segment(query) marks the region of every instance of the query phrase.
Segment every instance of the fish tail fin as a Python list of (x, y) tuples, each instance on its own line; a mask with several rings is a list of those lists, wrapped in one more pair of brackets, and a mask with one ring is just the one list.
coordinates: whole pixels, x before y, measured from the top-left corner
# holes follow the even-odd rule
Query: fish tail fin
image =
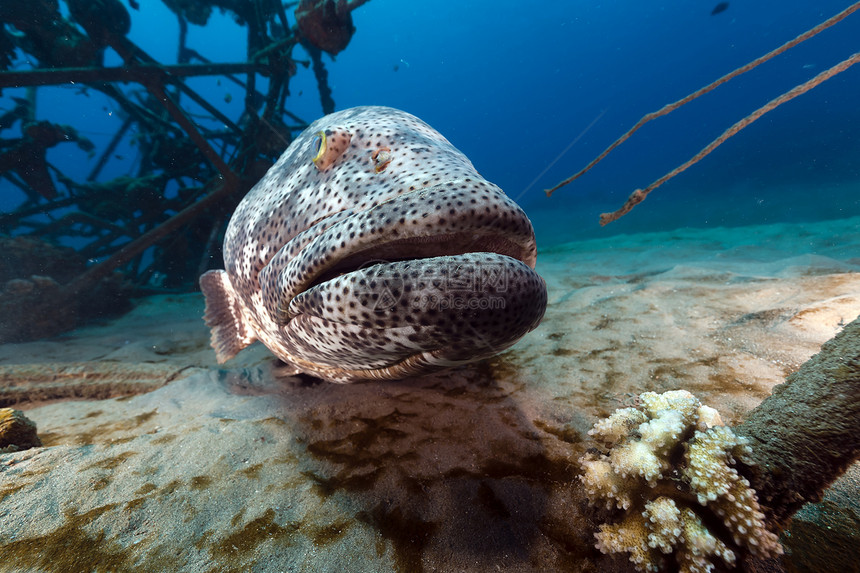
[(204, 321), (211, 330), (211, 345), (216, 353), (216, 358), (219, 364), (231, 359), (240, 351), (256, 340), (252, 330), (244, 317), (244, 313), (239, 300), (229, 280), (227, 273), (222, 270), (210, 270), (203, 274), (199, 280), (200, 287), (205, 297), (205, 306)]

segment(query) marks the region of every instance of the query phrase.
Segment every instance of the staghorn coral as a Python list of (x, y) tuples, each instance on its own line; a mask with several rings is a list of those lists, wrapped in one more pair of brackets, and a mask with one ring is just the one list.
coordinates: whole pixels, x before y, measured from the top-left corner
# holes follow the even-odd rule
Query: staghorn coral
[[(660, 394), (650, 392), (640, 395), (641, 408), (625, 408), (596, 423), (589, 433), (607, 449), (588, 452), (580, 460), (584, 472), (580, 477), (591, 502), (626, 511), (619, 522), (602, 524), (596, 535), (596, 546), (602, 553), (628, 553), (638, 571), (660, 571), (668, 566), (667, 554), (673, 553), (679, 571), (695, 573), (713, 571), (715, 557), (733, 567), (739, 550), (763, 557), (779, 554), (782, 550), (776, 535), (766, 529), (764, 515), (760, 510), (755, 492), (747, 481), (731, 466), (750, 455), (746, 440), (735, 435), (730, 428), (723, 426), (718, 411), (701, 404), (689, 391), (673, 391)], [(720, 521), (725, 528), (710, 530), (706, 524)]]

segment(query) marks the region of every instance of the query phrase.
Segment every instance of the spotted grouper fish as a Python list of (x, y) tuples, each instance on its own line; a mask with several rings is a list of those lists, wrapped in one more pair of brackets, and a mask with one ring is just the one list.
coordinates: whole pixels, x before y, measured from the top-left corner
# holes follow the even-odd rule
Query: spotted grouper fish
[(340, 111), (317, 120), (296, 138), (274, 165), (240, 203), (227, 227), (223, 250), (225, 270), (207, 271), (199, 281), (206, 300), (205, 317), (219, 364), (225, 362), (254, 341), (260, 341), (290, 369), (339, 383), (370, 379), (398, 379), (467, 363), (498, 354), (539, 324), (547, 302), (546, 284), (535, 271), (536, 246), (533, 228), (527, 216), (500, 188), (481, 177), (468, 159), (439, 133), (409, 113), (390, 108), (367, 106)]

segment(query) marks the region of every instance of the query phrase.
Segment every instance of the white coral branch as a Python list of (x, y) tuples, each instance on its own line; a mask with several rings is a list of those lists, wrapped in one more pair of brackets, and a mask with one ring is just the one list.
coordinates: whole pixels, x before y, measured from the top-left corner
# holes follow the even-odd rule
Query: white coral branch
[[(600, 525), (596, 547), (604, 553), (628, 553), (638, 571), (658, 571), (665, 563), (661, 554), (673, 553), (682, 573), (712, 572), (716, 558), (731, 566), (736, 560), (735, 552), (708, 530), (697, 513), (708, 510), (718, 516), (730, 531), (735, 545), (757, 556), (773, 556), (782, 552), (777, 536), (766, 529), (755, 491), (733, 466), (736, 458), (743, 459), (750, 451), (745, 441), (723, 425), (718, 411), (703, 405), (688, 391), (674, 391), (660, 394), (650, 392), (640, 395), (642, 409), (626, 408), (597, 423), (589, 433), (609, 448), (605, 453), (588, 453), (580, 460), (584, 472), (580, 477), (590, 501), (623, 509), (626, 513), (619, 523)], [(672, 468), (669, 458), (683, 440), (693, 435), (684, 445), (685, 453), (678, 467)], [(687, 485), (682, 489), (668, 479), (670, 472)], [(680, 493), (685, 489), (694, 495), (700, 506), (696, 511), (689, 504), (695, 505), (688, 494)]]

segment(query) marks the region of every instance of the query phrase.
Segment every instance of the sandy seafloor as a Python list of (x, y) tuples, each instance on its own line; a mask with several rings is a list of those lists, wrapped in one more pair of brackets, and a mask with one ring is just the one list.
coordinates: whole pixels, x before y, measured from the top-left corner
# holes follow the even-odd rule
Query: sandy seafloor
[[(453, 371), (405, 381), (335, 385), (306, 378), (277, 378), (277, 367), (263, 346), (252, 347), (219, 368), (209, 347), (200, 294), (144, 298), (131, 313), (110, 323), (83, 328), (54, 340), (0, 347), (0, 398), (36, 421), (45, 447), (0, 456), (0, 571), (443, 571), (633, 571), (626, 557), (606, 557), (593, 548), (594, 521), (579, 485), (577, 457), (585, 450), (590, 425), (643, 392), (687, 388), (734, 424), (843, 326), (860, 314), (860, 218), (811, 224), (677, 231), (579, 242), (542, 251), (537, 266), (549, 287), (549, 305), (542, 325), (499, 358)], [(768, 571), (857, 570), (860, 551), (860, 474), (857, 464), (816, 505), (802, 509), (783, 538), (787, 554)]]

